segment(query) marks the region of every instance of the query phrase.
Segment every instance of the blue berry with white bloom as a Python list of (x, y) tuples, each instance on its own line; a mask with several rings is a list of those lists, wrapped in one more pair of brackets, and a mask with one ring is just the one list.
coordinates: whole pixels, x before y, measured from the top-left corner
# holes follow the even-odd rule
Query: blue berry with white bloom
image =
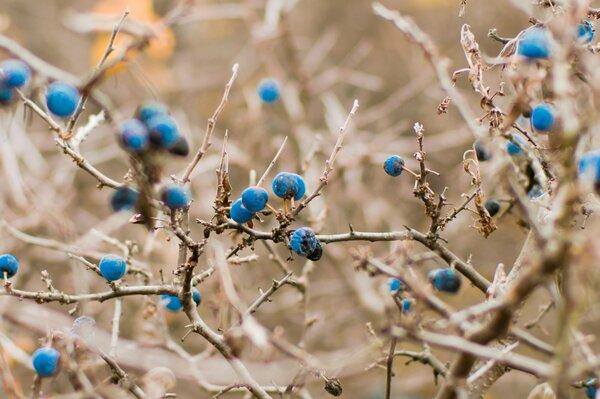
[(404, 283), (400, 280), (392, 277), (388, 279), (388, 286), (390, 291), (393, 292), (398, 292), (406, 290), (406, 287)]
[(402, 174), (405, 163), (404, 159), (397, 155), (392, 155), (385, 160), (383, 167), (386, 173), (391, 176), (396, 177)]
[[(161, 297), (161, 301), (164, 305), (166, 309), (172, 312), (177, 312), (183, 309), (183, 305), (179, 297), (174, 295), (163, 294)], [(198, 306), (201, 302), (201, 296), (199, 291), (193, 286), (191, 290), (192, 294), (192, 299)]]
[(153, 101), (147, 101), (143, 103), (136, 109), (135, 116), (137, 119), (144, 123), (148, 123), (152, 118), (158, 115), (168, 115), (169, 111), (168, 107), (164, 104), (159, 102)]
[(576, 36), (579, 41), (583, 43), (589, 43), (593, 40), (595, 35), (595, 31), (591, 22), (587, 21), (583, 21), (583, 23), (578, 25), (577, 29), (577, 33)]
[(138, 199), (139, 194), (136, 190), (129, 186), (125, 185), (118, 188), (113, 194), (111, 198), (111, 205), (112, 209), (116, 212), (124, 210), (129, 210), (134, 209)]
[(269, 197), (268, 192), (264, 188), (258, 187), (247, 187), (242, 193), (241, 199), (244, 207), (248, 210), (252, 212), (258, 212), (264, 209), (268, 201)]
[(436, 290), (444, 292), (453, 294), (458, 292), (461, 286), (461, 279), (458, 273), (454, 269), (448, 268), (444, 268), (442, 269), (436, 269), (431, 271), (428, 275), (428, 280), (433, 286)]
[(412, 305), (413, 301), (410, 299), (403, 299), (401, 303), (402, 307), (402, 311), (405, 313), (411, 313), (412, 309)]
[(315, 234), (313, 230), (307, 227), (303, 227), (294, 231), (290, 239), (290, 246), (292, 250), (298, 254), (306, 257), (310, 255), (317, 248), (318, 242)]
[(305, 195), (306, 191), (306, 187), (304, 179), (299, 175), (294, 173), (291, 173), (292, 176), (294, 180), (293, 186), (296, 192), (294, 196), (293, 195), (294, 200), (299, 200)]
[(40, 348), (35, 351), (32, 356), (32, 361), (33, 367), (37, 374), (42, 377), (49, 377), (57, 373), (60, 359), (60, 353), (56, 349), (49, 347)]
[(191, 198), (189, 191), (185, 186), (177, 184), (171, 184), (165, 187), (164, 187), (161, 193), (161, 198), (164, 204), (169, 208), (173, 210), (186, 208), (190, 204)]
[(275, 79), (268, 78), (259, 82), (257, 90), (259, 97), (263, 102), (267, 104), (271, 104), (276, 102), (280, 99), (281, 92), (279, 84)]
[(19, 263), (18, 258), (11, 254), (2, 254), (0, 257), (0, 279), (4, 278), (4, 272), (7, 278), (12, 278), (17, 272), (19, 268)]
[(512, 156), (516, 156), (522, 154), (523, 150), (522, 149), (525, 145), (525, 143), (521, 137), (517, 135), (512, 135), (513, 140), (517, 143), (519, 144), (517, 145), (509, 140), (507, 143), (507, 149), (508, 153)]
[(600, 151), (591, 151), (583, 154), (579, 161), (578, 166), (578, 171), (579, 175), (586, 179), (590, 179), (594, 183), (596, 188), (600, 188)]
[(149, 134), (150, 142), (160, 148), (169, 149), (175, 145), (180, 136), (177, 125), (174, 119), (168, 115), (162, 114), (158, 114), (151, 118), (147, 123)]
[(285, 199), (295, 198), (293, 200), (298, 200), (302, 198), (306, 191), (306, 186), (302, 177), (296, 174), (287, 172), (280, 172), (274, 177), (272, 184), (272, 189), (276, 196)]
[(134, 152), (139, 152), (145, 149), (149, 142), (149, 133), (146, 125), (137, 119), (131, 119), (122, 123), (120, 129), (120, 142), (124, 149)]
[(80, 95), (76, 87), (66, 82), (55, 82), (48, 87), (46, 95), (46, 104), (51, 113), (62, 118), (70, 117), (76, 110)]
[(240, 198), (233, 203), (230, 210), (230, 215), (231, 219), (238, 223), (245, 223), (251, 220), (255, 215), (255, 213), (248, 210), (243, 206), (242, 199)]
[(31, 70), (27, 64), (20, 60), (14, 59), (10, 59), (0, 63), (0, 83), (7, 88), (19, 88), (24, 86), (31, 78)]
[(104, 278), (109, 281), (115, 281), (121, 279), (125, 274), (127, 269), (127, 265), (125, 260), (121, 257), (116, 255), (106, 255), (100, 260), (99, 267), (101, 273)]
[(538, 27), (533, 27), (524, 32), (518, 42), (518, 54), (530, 59), (545, 59), (549, 57), (551, 53), (551, 43), (549, 34), (546, 29)]
[(541, 132), (545, 132), (549, 131), (553, 127), (555, 120), (555, 116), (553, 108), (547, 104), (540, 104), (533, 108), (531, 115), (531, 122), (533, 127), (537, 130)]

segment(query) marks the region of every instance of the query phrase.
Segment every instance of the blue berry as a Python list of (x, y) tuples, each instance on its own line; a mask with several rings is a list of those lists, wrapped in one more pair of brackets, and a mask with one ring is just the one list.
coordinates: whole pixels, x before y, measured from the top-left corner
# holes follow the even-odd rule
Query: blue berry
[(32, 363), (36, 373), (42, 377), (48, 377), (53, 375), (57, 373), (59, 364), (60, 357), (60, 353), (56, 349), (49, 347), (40, 348), (35, 351), (32, 356)]
[(158, 114), (151, 118), (147, 123), (149, 131), (151, 143), (161, 148), (169, 149), (175, 145), (180, 136), (177, 126), (173, 118), (168, 115)]
[(76, 87), (66, 82), (55, 82), (48, 87), (46, 95), (46, 103), (49, 110), (55, 115), (59, 117), (64, 118), (71, 116), (76, 110), (79, 99), (79, 93)]
[(276, 196), (285, 199), (295, 198), (293, 200), (300, 200), (304, 195), (306, 191), (305, 183), (302, 177), (296, 174), (287, 172), (280, 172), (274, 177), (272, 184), (272, 189)]
[(400, 280), (392, 277), (388, 279), (388, 286), (390, 291), (393, 292), (398, 292), (406, 290), (406, 287), (404, 283)]
[(5, 87), (10, 88), (19, 88), (25, 85), (29, 80), (31, 76), (31, 71), (28, 65), (20, 60), (14, 59), (10, 59), (0, 63), (0, 80)]
[(590, 384), (594, 384), (595, 385), (590, 385), (586, 387), (585, 392), (586, 396), (590, 399), (595, 399), (596, 397), (597, 391), (597, 387), (595, 386), (597, 382), (596, 378), (590, 378), (586, 380), (586, 383)]
[(258, 212), (264, 209), (267, 203), (269, 198), (268, 193), (264, 188), (258, 187), (247, 187), (242, 193), (241, 197), (243, 206), (248, 210), (252, 212)]
[(308, 255), (307, 254), (307, 259), (311, 260), (312, 261), (317, 261), (321, 259), (323, 253), (323, 249), (321, 244), (317, 239), (317, 244), (314, 250)]
[(402, 305), (402, 311), (405, 313), (411, 313), (412, 309), (412, 300), (410, 299), (403, 299), (401, 303)]
[(405, 163), (404, 159), (397, 155), (392, 155), (385, 160), (383, 167), (386, 173), (391, 176), (396, 177), (402, 174)]
[(544, 28), (534, 27), (523, 33), (518, 43), (518, 54), (531, 59), (545, 59), (549, 57), (551, 52), (551, 44), (549, 34)]
[(5, 86), (1, 83), (0, 84), (0, 105), (6, 104), (13, 100), (15, 96), (15, 94), (13, 90)]
[(186, 208), (191, 200), (190, 194), (187, 188), (181, 185), (177, 184), (171, 184), (162, 189), (161, 198), (165, 205), (169, 208), (173, 210)]
[(589, 179), (595, 184), (596, 188), (600, 188), (600, 151), (591, 151), (583, 154), (579, 161), (578, 166), (578, 171), (579, 175), (584, 177), (585, 179)]
[[(161, 301), (162, 301), (166, 309), (172, 312), (177, 312), (183, 309), (183, 305), (179, 297), (174, 295), (163, 294), (161, 297)], [(192, 287), (192, 298), (196, 305), (199, 305), (201, 301), (201, 296), (199, 291), (194, 287)]]
[(305, 256), (309, 256), (317, 247), (318, 241), (315, 234), (311, 228), (304, 227), (299, 229), (295, 230), (291, 237), (290, 242), (290, 246), (292, 250), (300, 255)]
[(11, 254), (2, 254), (0, 257), (0, 279), (3, 279), (5, 272), (7, 277), (8, 278), (12, 278), (17, 272), (19, 267), (19, 263), (18, 258)]
[(531, 122), (533, 127), (537, 130), (542, 132), (546, 132), (551, 129), (553, 125), (555, 120), (554, 111), (550, 105), (546, 104), (540, 104), (533, 108), (531, 115)]
[(543, 191), (542, 187), (538, 184), (536, 184), (532, 186), (528, 193), (529, 200), (530, 199), (536, 199), (542, 196), (544, 192)]
[(431, 271), (428, 276), (428, 279), (433, 286), (436, 290), (448, 293), (457, 293), (459, 290), (461, 285), (461, 281), (460, 277), (454, 269), (448, 268), (442, 269), (436, 269)]
[(162, 103), (154, 101), (146, 101), (139, 106), (136, 110), (135, 115), (136, 118), (145, 123), (147, 123), (154, 117), (158, 115), (168, 115), (169, 111), (168, 107)]
[(122, 257), (114, 255), (106, 255), (100, 260), (99, 267), (101, 274), (109, 281), (114, 281), (118, 280), (124, 276), (126, 272), (127, 268), (126, 261)]
[(141, 151), (147, 147), (149, 140), (149, 133), (147, 127), (143, 123), (136, 119), (131, 119), (122, 123), (120, 129), (120, 142), (124, 149), (136, 152)]
[(179, 136), (176, 140), (172, 147), (168, 150), (171, 154), (179, 156), (186, 157), (189, 153), (190, 149), (188, 141), (184, 136)]
[(525, 142), (520, 138), (521, 137), (516, 135), (512, 135), (513, 140), (519, 144), (517, 145), (509, 140), (507, 143), (507, 150), (509, 154), (509, 155), (514, 156), (520, 155), (523, 151), (521, 147), (525, 146)]
[(576, 38), (583, 43), (589, 43), (593, 40), (595, 35), (595, 31), (592, 24), (588, 21), (583, 21), (583, 23), (579, 25), (578, 24)]
[(138, 199), (138, 192), (129, 186), (121, 186), (114, 192), (111, 198), (111, 203), (112, 209), (116, 212), (123, 210), (129, 210), (134, 209)]
[(242, 200), (241, 198), (236, 201), (232, 204), (230, 211), (230, 215), (231, 219), (238, 223), (245, 223), (251, 220), (255, 215), (255, 213), (248, 210), (243, 206)]
[(258, 85), (257, 91), (260, 98), (264, 103), (270, 104), (278, 101), (281, 94), (279, 85), (277, 81), (273, 79), (268, 78), (261, 81)]
[(484, 206), (487, 211), (492, 218), (494, 216), (499, 212), (500, 208), (500, 204), (497, 200), (493, 199), (490, 199), (485, 202)]
[(475, 142), (474, 144), (474, 148), (478, 161), (482, 162), (485, 161), (489, 160), (491, 157), (491, 155), (483, 143), (479, 142)]

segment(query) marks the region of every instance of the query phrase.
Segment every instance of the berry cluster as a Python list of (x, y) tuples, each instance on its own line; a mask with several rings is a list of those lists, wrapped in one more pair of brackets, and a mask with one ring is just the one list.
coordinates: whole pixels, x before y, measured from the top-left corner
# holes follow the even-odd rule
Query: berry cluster
[[(172, 295), (165, 294), (161, 296), (161, 301), (166, 309), (172, 312), (177, 312), (183, 310), (183, 305), (179, 297)], [(192, 287), (191, 291), (193, 300), (198, 306), (201, 302), (201, 296), (199, 291), (194, 287)]]

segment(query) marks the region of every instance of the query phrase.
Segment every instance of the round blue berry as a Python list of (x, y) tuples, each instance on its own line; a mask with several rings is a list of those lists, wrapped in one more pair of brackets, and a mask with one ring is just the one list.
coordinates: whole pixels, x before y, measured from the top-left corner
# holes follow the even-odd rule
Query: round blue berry
[(456, 293), (459, 291), (461, 284), (461, 280), (459, 275), (454, 269), (448, 268), (442, 269), (436, 269), (430, 272), (428, 278), (430, 282), (436, 290), (448, 293)]
[(583, 21), (583, 23), (578, 25), (577, 29), (577, 33), (576, 35), (577, 39), (583, 43), (589, 43), (593, 40), (595, 35), (595, 31), (592, 24), (588, 21)]
[(64, 118), (71, 116), (76, 110), (79, 99), (79, 93), (76, 87), (66, 82), (55, 82), (48, 87), (46, 95), (46, 103), (49, 110), (55, 115), (59, 117)]
[[(183, 305), (179, 297), (174, 295), (163, 294), (161, 297), (161, 301), (164, 305), (166, 309), (172, 312), (177, 312), (183, 309)], [(199, 291), (194, 287), (192, 287), (192, 299), (198, 306), (201, 302), (201, 296)]]
[(10, 102), (15, 98), (15, 94), (13, 90), (5, 86), (0, 82), (0, 105), (6, 104)]
[(518, 54), (531, 59), (545, 59), (549, 57), (551, 52), (551, 43), (549, 34), (545, 29), (537, 27), (533, 27), (523, 33), (518, 43)]
[(308, 256), (316, 249), (318, 242), (315, 234), (312, 229), (307, 227), (303, 227), (294, 231), (291, 237), (290, 242), (290, 246), (292, 250), (300, 255), (304, 256)]
[(257, 90), (260, 99), (265, 103), (270, 104), (278, 101), (281, 95), (279, 83), (275, 79), (268, 78), (259, 82)]
[(499, 212), (500, 208), (500, 204), (497, 200), (493, 199), (490, 199), (485, 202), (484, 206), (487, 211), (492, 218), (494, 216)]
[(29, 80), (31, 76), (31, 71), (28, 65), (20, 60), (14, 59), (10, 59), (0, 63), (0, 80), (5, 87), (10, 88), (19, 88), (25, 85)]
[(19, 267), (19, 263), (18, 258), (11, 254), (2, 254), (0, 257), (0, 279), (3, 279), (5, 272), (7, 277), (8, 278), (12, 278), (17, 272)]
[(586, 381), (587, 384), (590, 384), (586, 387), (585, 392), (586, 396), (590, 399), (594, 399), (596, 398), (597, 390), (596, 383), (597, 385), (597, 379), (595, 378), (588, 378)]
[(50, 347), (40, 348), (35, 351), (32, 356), (32, 362), (35, 372), (42, 377), (48, 377), (53, 375), (57, 373), (59, 364), (60, 357), (60, 353), (56, 349)]
[(186, 208), (191, 201), (191, 197), (188, 189), (184, 186), (177, 184), (171, 184), (165, 187), (164, 187), (161, 194), (161, 198), (164, 204), (169, 208), (173, 210)]
[(484, 144), (480, 142), (475, 142), (474, 144), (474, 148), (477, 158), (477, 160), (481, 162), (489, 160), (491, 157), (491, 155)]
[(403, 299), (401, 303), (402, 305), (402, 311), (405, 313), (410, 313), (412, 310), (412, 300), (410, 299)]
[(131, 119), (122, 123), (120, 129), (120, 134), (119, 136), (121, 145), (125, 149), (133, 152), (137, 152), (141, 151), (147, 147), (149, 140), (149, 133), (147, 127), (143, 123), (136, 119)]
[(180, 136), (178, 128), (173, 118), (168, 115), (162, 114), (158, 114), (151, 118), (147, 123), (149, 131), (150, 142), (160, 148), (169, 149), (175, 145)]
[(248, 210), (243, 206), (242, 199), (236, 200), (231, 207), (230, 211), (230, 215), (231, 219), (238, 223), (245, 223), (251, 220), (255, 215), (255, 213)]
[(546, 104), (540, 104), (533, 108), (531, 115), (531, 122), (533, 127), (537, 130), (542, 132), (546, 132), (551, 129), (553, 125), (555, 120), (554, 111), (550, 105)]
[(127, 268), (126, 261), (122, 257), (115, 255), (106, 255), (100, 260), (99, 267), (101, 273), (104, 278), (109, 281), (114, 281), (118, 280), (124, 276), (126, 272)]
[(243, 206), (248, 210), (252, 212), (258, 212), (264, 209), (267, 203), (269, 198), (268, 193), (264, 188), (258, 187), (247, 187), (242, 193), (241, 197)]
[(136, 109), (135, 116), (138, 119), (142, 122), (147, 123), (154, 117), (158, 115), (168, 115), (169, 111), (168, 107), (164, 104), (159, 102), (153, 101), (147, 101), (143, 103)]
[(138, 199), (138, 192), (129, 186), (121, 186), (114, 192), (111, 198), (111, 203), (112, 209), (116, 212), (123, 210), (129, 210), (134, 209)]
[(392, 293), (406, 290), (406, 287), (402, 281), (396, 278), (392, 278), (394, 277), (388, 279), (388, 285), (389, 289)]
[(293, 198), (297, 200), (301, 199), (304, 195), (306, 191), (306, 187), (303, 178), (296, 174), (287, 172), (280, 172), (274, 177), (272, 184), (272, 189), (275, 195), (280, 198), (287, 199)]
[(590, 179), (594, 182), (596, 186), (600, 186), (600, 151), (594, 151), (583, 154), (579, 161), (578, 166), (578, 173), (586, 179)]
[(405, 162), (403, 158), (397, 155), (392, 155), (385, 160), (383, 167), (386, 173), (391, 176), (396, 177), (402, 175), (403, 169)]
[(522, 147), (525, 146), (525, 142), (519, 137), (521, 136), (513, 135), (512, 134), (512, 138), (518, 145), (509, 140), (507, 143), (507, 150), (510, 156), (515, 156), (519, 155), (523, 152)]

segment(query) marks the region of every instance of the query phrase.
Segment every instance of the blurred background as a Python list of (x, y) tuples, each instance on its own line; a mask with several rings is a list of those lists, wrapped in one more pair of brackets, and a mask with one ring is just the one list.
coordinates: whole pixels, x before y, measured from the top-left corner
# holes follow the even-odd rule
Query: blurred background
[[(469, 178), (462, 169), (462, 155), (474, 142), (452, 104), (447, 114), (436, 113), (445, 96), (421, 51), (390, 25), (373, 14), (368, 0), (236, 0), (222, 1), (196, 0), (177, 22), (163, 30), (144, 53), (132, 55), (132, 61), (114, 68), (100, 87), (110, 98), (120, 118), (129, 118), (143, 100), (156, 99), (167, 103), (194, 150), (200, 146), (207, 120), (218, 104), (234, 64), (239, 64), (239, 76), (214, 132), (213, 145), (193, 173), (191, 217), (208, 220), (212, 217), (217, 165), (225, 131), (229, 134), (229, 164), (234, 198), (248, 185), (252, 169), (260, 176), (287, 135), (289, 141), (270, 177), (283, 170), (303, 174), (310, 192), (315, 186), (354, 98), (361, 104), (339, 157), (332, 180), (294, 226), (309, 225), (322, 234), (347, 232), (349, 223), (358, 231), (402, 230), (405, 225), (423, 231), (429, 227), (421, 204), (412, 194), (413, 179), (407, 174), (392, 179), (382, 171), (383, 160), (391, 154), (401, 154), (413, 170), (418, 166), (412, 155), (417, 148), (412, 124), (419, 122), (425, 126), (425, 148), (430, 168), (442, 173), (429, 179), (436, 192), (448, 186), (447, 198), (454, 204), (462, 203), (461, 194), (470, 192)], [(161, 230), (149, 235), (143, 227), (127, 223), (130, 215), (112, 213), (109, 206), (110, 189), (97, 190), (95, 181), (58, 150), (45, 124), (17, 103), (0, 109), (0, 218), (10, 226), (0, 230), (0, 252), (14, 252), (21, 260), (22, 270), (14, 281), (15, 288), (45, 290), (39, 272), (47, 270), (57, 288), (73, 294), (106, 290), (106, 284), (60, 250), (48, 250), (16, 232), (54, 240), (76, 248), (94, 262), (94, 254), (116, 251), (109, 237), (137, 244), (137, 258), (170, 282), (177, 260), (177, 241)], [(255, 314), (260, 322), (304, 347), (328, 366), (327, 374), (340, 378), (346, 398), (382, 398), (385, 387), (385, 368), (368, 367), (382, 355), (365, 325), (370, 322), (378, 334), (388, 327), (395, 309), (383, 280), (354, 271), (349, 251), (362, 243), (327, 244), (323, 259), (312, 266), (306, 309), (294, 287), (285, 286)], [(104, 51), (112, 24), (99, 33), (97, 16), (118, 17), (127, 7), (130, 19), (154, 26), (179, 3), (174, 1), (148, 0), (0, 0), (0, 32), (46, 61), (79, 77), (88, 75)], [(441, 54), (451, 59), (453, 71), (466, 65), (459, 41), (460, 26), (469, 24), (485, 55), (496, 56), (502, 45), (486, 37), (489, 28), (497, 28), (500, 36), (512, 37), (527, 26), (529, 16), (507, 2), (468, 1), (465, 18), (458, 18), (459, 0), (405, 0), (382, 2), (412, 16), (437, 45)], [(119, 360), (124, 368), (138, 378), (156, 365), (170, 368), (178, 379), (173, 391), (183, 398), (210, 397), (196, 386), (183, 358), (165, 347), (165, 335), (177, 342), (186, 333), (186, 315), (148, 311), (154, 298), (124, 298)], [(0, 296), (0, 336), (18, 380), (28, 393), (32, 375), (27, 356), (50, 328), (68, 330), (73, 317), (86, 315), (97, 319), (99, 340), (110, 331), (112, 303), (84, 303), (77, 305), (38, 304)], [(442, 233), (450, 248), (491, 280), (498, 262), (511, 266), (526, 236), (518, 214), (506, 213), (498, 221), (499, 229), (486, 240), (473, 227), (474, 217), (466, 211)], [(127, 156), (117, 145), (113, 126), (105, 124), (97, 128), (81, 146), (82, 155), (105, 174), (120, 182), (129, 169)], [(259, 242), (256, 246), (257, 261), (231, 268), (239, 294), (249, 304), (282, 273)], [(393, 398), (430, 398), (436, 390), (430, 368), (413, 362), (408, 368), (400, 357), (394, 367)], [(299, 366), (278, 352), (264, 354), (248, 346), (241, 356), (262, 383), (288, 384)], [(212, 327), (226, 329), (236, 319), (215, 277), (198, 286), (204, 299), (199, 312)], [(524, 398), (537, 381), (526, 374), (511, 372), (490, 391), (489, 398)], [(222, 384), (236, 382), (225, 362), (210, 352), (197, 364), (207, 381)], [(264, 106), (255, 92), (258, 81), (270, 76), (282, 83), (283, 101)], [(510, 198), (494, 177), (497, 166), (494, 159), (482, 166), (485, 194), (502, 201)], [(442, 298), (458, 308), (484, 300), (481, 293), (467, 284), (458, 296)], [(402, 247), (415, 254), (426, 252), (418, 243), (377, 243), (369, 246), (377, 257)], [(541, 289), (521, 314), (523, 321), (531, 320), (550, 296)], [(550, 343), (553, 339), (553, 317), (546, 317), (532, 332)], [(206, 350), (206, 343), (198, 336), (190, 336), (180, 345), (192, 355)], [(61, 376), (45, 383), (46, 392), (69, 392), (69, 383)], [(190, 159), (169, 161), (164, 175), (180, 175)], [(309, 390), (315, 398), (329, 397), (319, 380), (308, 378)], [(418, 266), (423, 275), (443, 262), (434, 257)], [(233, 246), (241, 237), (227, 232), (219, 237), (224, 246)], [(499, 69), (485, 78), (493, 91), (497, 89)], [(109, 373), (97, 364), (90, 366), (100, 382)], [(471, 108), (483, 117), (476, 96), (471, 96)], [(464, 93), (470, 88), (463, 76), (456, 83)], [(304, 263), (296, 259), (290, 266), (299, 275)], [(275, 224), (269, 219), (257, 227), (268, 232)], [(599, 310), (592, 309), (588, 327), (592, 329)], [(203, 230), (194, 224), (191, 235), (199, 240)], [(80, 123), (99, 110), (90, 105)], [(421, 350), (410, 343), (398, 342), (398, 348)], [(280, 5), (283, 10), (279, 16), (264, 12)], [(444, 362), (453, 354), (435, 351)], [(34, 87), (44, 87), (43, 78), (34, 80)], [(277, 251), (285, 259), (285, 247)], [(127, 38), (121, 33), (117, 45)]]

